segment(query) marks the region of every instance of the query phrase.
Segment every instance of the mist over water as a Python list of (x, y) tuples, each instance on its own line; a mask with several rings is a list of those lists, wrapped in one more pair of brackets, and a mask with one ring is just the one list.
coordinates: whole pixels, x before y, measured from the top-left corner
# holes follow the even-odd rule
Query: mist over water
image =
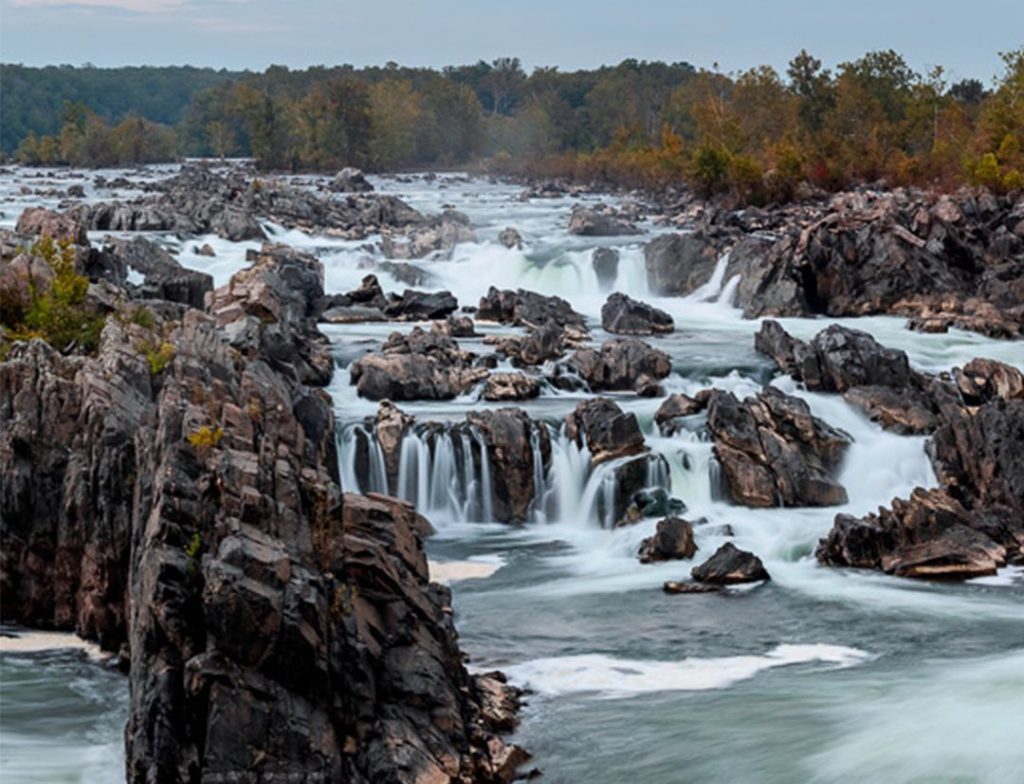
[[(408, 262), (431, 274), (437, 283), (423, 288), (451, 290), (463, 305), (475, 305), (489, 287), (530, 289), (563, 297), (587, 317), (596, 344), (605, 339), (598, 314), (606, 298), (589, 259), (595, 246), (614, 246), (621, 252), (615, 288), (671, 313), (677, 333), (648, 340), (673, 358), (666, 391), (693, 393), (710, 385), (747, 396), (769, 382), (806, 400), (813, 413), (854, 438), (839, 474), (850, 501), (832, 509), (746, 509), (718, 501), (717, 468), (699, 414), (675, 437), (659, 436), (652, 419), (661, 400), (611, 394), (623, 408), (636, 413), (652, 450), (666, 461), (649, 479), (686, 504), (699, 550), (694, 560), (641, 566), (636, 557), (640, 541), (654, 532), (655, 519), (612, 530), (598, 513), (608, 503), (610, 464), (590, 471), (588, 454), (565, 437), (561, 422), (584, 396), (546, 389), (540, 398), (521, 404), (551, 437), (552, 461), (524, 527), (494, 525), (488, 489), (493, 475), (475, 431), (464, 424), (466, 411), (493, 406), (470, 393), (455, 401), (400, 403), (418, 424), (403, 442), (398, 494), (414, 502), (439, 531), (426, 545), (433, 560), (499, 564), (493, 576), (453, 582), (455, 620), (473, 668), (503, 668), (514, 682), (532, 689), (517, 740), (531, 751), (547, 782), (617, 784), (623, 781), (756, 784), (879, 782), (898, 784), (1020, 782), (1024, 761), (1024, 581), (1019, 570), (1005, 570), (998, 578), (959, 583), (912, 582), (873, 573), (819, 567), (812, 553), (838, 511), (861, 515), (937, 482), (920, 438), (887, 434), (837, 396), (805, 392), (752, 348), (759, 321), (745, 321), (731, 303), (737, 280), (726, 280), (724, 262), (708, 285), (686, 299), (651, 296), (644, 271), (643, 243), (664, 230), (642, 222), (643, 236), (583, 239), (566, 233), (573, 199), (519, 201), (516, 187), (444, 176), (435, 180), (375, 180), (380, 191), (399, 195), (425, 213), (450, 205), (470, 215), (479, 242), (458, 245), (450, 257)], [(97, 665), (49, 657), (3, 654), (4, 728), (0, 771), (12, 781), (118, 781), (120, 777), (83, 778), (92, 755), (118, 754), (127, 685)], [(351, 362), (409, 324), (324, 325), (340, 367), (330, 388), (337, 415), (341, 475), (346, 492), (386, 490), (383, 461), (364, 419), (376, 414), (377, 404), (358, 398), (348, 376)], [(884, 345), (905, 350), (918, 369), (940, 373), (982, 355), (1024, 367), (1023, 345), (952, 331), (944, 336), (910, 332), (901, 318), (872, 317), (838, 321), (873, 334)], [(384, 260), (373, 243), (313, 237), (267, 224), (273, 239), (313, 253), (324, 262), (327, 292), (351, 291), (372, 271), (387, 292), (409, 288), (377, 265)], [(660, 589), (666, 579), (679, 579), (726, 541), (725, 525), (736, 545), (761, 557), (773, 580), (717, 595), (667, 596)], [(211, 272), (219, 286), (245, 265), (245, 251), (257, 245), (207, 237), (182, 243), (167, 237), (183, 264)], [(46, 761), (64, 771), (28, 779), (28, 747), (58, 738), (67, 751)], [(787, 331), (807, 339), (835, 320), (784, 319)], [(496, 237), (507, 225), (519, 229), (524, 250), (506, 250)], [(44, 718), (60, 707), (83, 720), (73, 727)], [(479, 323), (480, 334), (515, 334), (511, 328)], [(369, 445), (366, 470), (356, 464), (358, 439)], [(212, 259), (190, 253), (206, 241), (216, 249)], [(463, 348), (484, 352), (480, 338), (458, 341)], [(69, 687), (81, 676), (93, 692)]]

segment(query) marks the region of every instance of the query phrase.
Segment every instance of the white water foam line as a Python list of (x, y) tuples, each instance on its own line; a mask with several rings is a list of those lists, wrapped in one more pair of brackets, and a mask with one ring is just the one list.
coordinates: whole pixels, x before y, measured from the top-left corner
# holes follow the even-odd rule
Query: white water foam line
[(78, 650), (84, 652), (91, 660), (104, 661), (112, 655), (101, 650), (99, 646), (70, 633), (27, 630), (5, 630), (0, 633), (0, 653), (8, 653), (21, 654), (63, 650)]
[(503, 668), (507, 675), (517, 684), (549, 696), (579, 693), (596, 693), (605, 698), (622, 698), (640, 694), (669, 691), (699, 691), (726, 688), (738, 682), (752, 678), (761, 671), (777, 667), (816, 662), (842, 667), (855, 666), (871, 659), (871, 654), (857, 649), (818, 643), (798, 645), (782, 644), (763, 655), (749, 655), (715, 658), (689, 658), (676, 662), (622, 660), (599, 654), (547, 658)]

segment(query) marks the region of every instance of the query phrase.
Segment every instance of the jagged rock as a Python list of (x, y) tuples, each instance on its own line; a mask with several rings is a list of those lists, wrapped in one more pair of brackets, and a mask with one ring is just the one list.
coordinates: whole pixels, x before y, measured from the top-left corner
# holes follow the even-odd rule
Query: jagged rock
[(129, 269), (144, 275), (144, 281), (139, 287), (138, 295), (143, 298), (177, 302), (199, 309), (203, 308), (206, 294), (213, 290), (213, 278), (208, 274), (184, 268), (168, 253), (150, 240), (140, 237), (129, 240), (114, 239), (102, 252), (109, 260), (103, 265), (108, 269), (114, 268), (123, 274), (103, 276), (117, 285), (125, 285)]
[(447, 331), (450, 336), (457, 338), (468, 338), (479, 337), (475, 330), (475, 325), (473, 319), (469, 317), (458, 317), (450, 314), (446, 319)]
[(483, 394), (484, 399), (491, 401), (510, 401), (531, 399), (537, 397), (540, 393), (540, 385), (537, 379), (518, 373), (492, 373), (487, 380)]
[(639, 559), (641, 563), (646, 564), (669, 560), (686, 559), (692, 558), (698, 549), (694, 541), (693, 527), (690, 522), (677, 517), (669, 517), (658, 522), (655, 535), (643, 540), (640, 546)]
[(375, 267), (381, 272), (387, 273), (396, 280), (407, 285), (418, 287), (439, 287), (439, 278), (432, 273), (418, 266), (405, 262), (381, 261)]
[[(340, 496), (332, 402), (320, 388), (331, 374), (309, 373), (309, 359), (321, 349), (310, 315), (322, 294), (320, 264), (292, 251), (271, 247), (212, 297), (212, 316), (191, 308), (151, 329), (128, 320), (108, 319), (96, 357), (61, 356), (40, 341), (15, 345), (0, 366), (0, 598), (4, 619), (76, 632), (113, 651), (130, 642), (131, 694), (126, 740), (127, 781), (343, 780), (362, 781), (507, 780), (525, 753), (498, 740), (489, 726), (511, 724), (501, 686), (469, 678), (450, 617), (451, 593), (430, 583), (420, 536), (430, 527), (407, 503), (382, 496)], [(171, 349), (160, 367), (147, 362), (144, 345), (158, 335)]]
[(586, 325), (585, 318), (574, 310), (566, 300), (556, 296), (547, 296), (523, 289), (515, 291), (498, 289), (491, 286), (485, 296), (481, 298), (478, 311), (476, 315), (478, 319), (494, 321), (505, 324), (535, 328), (552, 321), (563, 327), (574, 327), (585, 331)]
[(321, 314), (320, 321), (328, 323), (341, 324), (351, 324), (388, 321), (388, 317), (379, 309), (370, 307), (355, 305), (351, 306), (337, 306), (329, 308)]
[(401, 445), (406, 432), (415, 423), (415, 418), (403, 412), (389, 400), (383, 400), (379, 404), (373, 430), (375, 436), (383, 455), (388, 488), (397, 492), (397, 483), (400, 465), (401, 453)]
[(521, 341), (518, 354), (519, 360), (527, 365), (540, 365), (549, 360), (558, 359), (564, 354), (566, 338), (566, 330), (553, 319), (548, 319), (543, 325), (531, 331), (529, 335)]
[(633, 235), (640, 233), (638, 228), (626, 217), (610, 208), (600, 205), (592, 209), (577, 205), (573, 207), (569, 225), (569, 232), (576, 235), (587, 236), (610, 236)]
[(753, 507), (788, 506), (825, 506), (841, 504), (847, 501), (846, 491), (833, 477), (851, 440), (848, 435), (812, 416), (806, 403), (798, 398), (788, 396), (773, 387), (767, 387), (755, 398), (748, 398), (741, 403), (732, 393), (715, 391), (710, 398), (708, 410), (708, 429), (715, 442), (715, 454), (722, 467), (726, 492), (733, 502)]
[(388, 230), (383, 232), (381, 245), (385, 256), (390, 259), (420, 259), (439, 252), (450, 252), (458, 243), (476, 242), (476, 237), (465, 214), (448, 209), (440, 215), (425, 219), (422, 225), (411, 225), (398, 230)]
[(384, 310), (385, 315), (393, 319), (411, 321), (421, 321), (439, 319), (443, 319), (458, 309), (458, 301), (449, 291), (431, 292), (424, 292), (407, 289), (400, 295), (392, 295)]
[(598, 280), (599, 287), (603, 291), (608, 291), (613, 288), (617, 279), (620, 255), (617, 249), (605, 247), (595, 248), (592, 254), (592, 265)]
[(568, 364), (574, 368), (587, 383), (592, 391), (615, 390), (634, 390), (643, 385), (642, 376), (648, 376), (647, 381), (664, 379), (671, 371), (671, 362), (667, 354), (635, 339), (612, 339), (602, 344), (600, 351), (589, 349), (578, 350), (568, 360)]
[[(477, 411), (467, 413), (467, 421), (483, 433), (490, 463), (493, 488), (493, 507), (495, 519), (502, 522), (520, 523), (525, 522), (538, 491), (534, 481), (535, 476), (546, 471), (550, 463), (551, 447), (546, 428), (535, 426), (526, 412), (517, 408), (505, 408), (497, 410)], [(536, 466), (532, 440), (538, 438), (542, 466)]]
[(43, 207), (33, 207), (25, 210), (18, 219), (15, 229), (16, 234), (24, 236), (48, 236), (55, 240), (69, 240), (76, 245), (87, 247), (89, 243), (85, 226), (74, 215), (67, 213), (58, 213)]
[(729, 585), (769, 580), (770, 577), (759, 558), (751, 553), (738, 549), (731, 543), (725, 543), (706, 561), (690, 570), (692, 577), (700, 582), (718, 585)]
[(518, 230), (512, 227), (507, 227), (500, 232), (498, 236), (498, 242), (507, 248), (512, 249), (522, 250), (523, 246), (523, 240)]
[(968, 405), (978, 405), (997, 398), (1008, 400), (1024, 398), (1024, 374), (1015, 368), (995, 360), (983, 359), (974, 359), (962, 369), (954, 369), (954, 374), (959, 391)]
[(591, 454), (591, 464), (595, 465), (614, 459), (645, 452), (644, 438), (634, 413), (624, 413), (617, 404), (606, 398), (596, 398), (579, 402), (575, 410), (566, 417), (567, 436), (581, 446), (585, 444)]
[(376, 276), (371, 274), (364, 277), (357, 289), (350, 291), (345, 295), (348, 301), (346, 304), (354, 304), (381, 309), (387, 307), (387, 299)]
[(718, 262), (725, 250), (723, 242), (700, 232), (688, 234), (670, 234), (659, 236), (647, 244), (644, 251), (648, 283), (651, 291), (659, 295), (678, 296), (691, 294), (710, 280)]
[(361, 396), (374, 400), (390, 399), (395, 401), (424, 399), (441, 400), (452, 399), (489, 376), (488, 370), (473, 366), (474, 354), (460, 350), (454, 340), (436, 326), (429, 333), (417, 327), (407, 335), (393, 333), (382, 347), (380, 353), (366, 355), (351, 365), (351, 380)]
[(623, 515), (614, 523), (613, 527), (618, 528), (634, 525), (643, 519), (678, 515), (686, 512), (686, 504), (679, 499), (671, 497), (663, 487), (646, 487), (632, 493)]
[(834, 324), (820, 333), (808, 344), (790, 337), (777, 322), (766, 320), (755, 338), (755, 347), (774, 358), (779, 367), (814, 391), (844, 392), (844, 398), (883, 426), (902, 434), (930, 433), (939, 422), (942, 412), (958, 405), (950, 386), (913, 371), (904, 352), (883, 347), (869, 334)]
[(717, 585), (712, 585), (694, 582), (666, 581), (663, 585), (663, 592), (670, 594), (695, 594), (718, 593), (722, 591), (722, 587)]
[(330, 183), (329, 187), (332, 191), (341, 192), (370, 192), (374, 190), (373, 185), (368, 182), (363, 172), (357, 168), (351, 167), (346, 167), (337, 173)]
[(669, 314), (645, 303), (633, 299), (624, 294), (617, 292), (609, 296), (601, 311), (602, 326), (607, 331), (615, 334), (638, 335), (643, 336), (673, 332), (675, 328), (673, 319)]
[(655, 413), (655, 421), (662, 435), (672, 435), (680, 430), (679, 420), (684, 417), (688, 417), (701, 412), (706, 408), (711, 395), (709, 390), (703, 390), (709, 394), (699, 394), (697, 398), (692, 398), (684, 394), (673, 394), (667, 397)]

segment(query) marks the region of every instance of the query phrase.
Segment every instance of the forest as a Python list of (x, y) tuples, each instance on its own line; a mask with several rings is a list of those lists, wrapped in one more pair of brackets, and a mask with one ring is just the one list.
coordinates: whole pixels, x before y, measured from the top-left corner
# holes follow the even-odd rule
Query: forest
[(684, 183), (705, 196), (727, 194), (734, 202), (759, 204), (792, 200), (804, 183), (828, 190), (881, 181), (891, 186), (912, 184), (948, 189), (967, 183), (1005, 192), (1024, 187), (1024, 48), (1001, 55), (1004, 70), (987, 84), (973, 78), (951, 83), (941, 66), (919, 74), (895, 51), (875, 51), (830, 70), (805, 50), (794, 56), (783, 75), (767, 65), (728, 74), (687, 64), (630, 60), (593, 70), (565, 72), (550, 66), (527, 73), (515, 57), (437, 70), (388, 64), (381, 67), (315, 67), (299, 71), (273, 65), (261, 73), (235, 73), (189, 68), (31, 68), (2, 66), (2, 148), (24, 164), (99, 166), (140, 163), (198, 156), (252, 156), (262, 170), (331, 172), (348, 165), (378, 172), (428, 168), (468, 167), (495, 173), (567, 178), (604, 184), (657, 189)]

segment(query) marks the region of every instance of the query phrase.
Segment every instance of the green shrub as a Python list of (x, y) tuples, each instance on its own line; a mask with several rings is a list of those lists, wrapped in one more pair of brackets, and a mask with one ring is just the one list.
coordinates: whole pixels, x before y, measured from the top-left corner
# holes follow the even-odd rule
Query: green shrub
[(158, 344), (146, 342), (140, 346), (148, 362), (151, 374), (155, 376), (163, 372), (173, 359), (176, 353), (174, 346), (165, 341)]
[(88, 353), (96, 352), (105, 321), (104, 317), (93, 312), (84, 303), (89, 284), (88, 278), (75, 272), (75, 247), (69, 240), (54, 241), (50, 236), (43, 236), (30, 248), (30, 254), (44, 259), (53, 271), (53, 278), (48, 290), (40, 291), (35, 280), (28, 280), (29, 301), (20, 303), (20, 307), (14, 307), (12, 292), (4, 292), (5, 307), (2, 317), (7, 340), (43, 339), (60, 352), (76, 347)]
[(212, 428), (206, 426), (202, 426), (197, 430), (187, 435), (187, 440), (191, 445), (199, 450), (204, 451), (214, 448), (218, 445), (224, 431), (220, 427)]

